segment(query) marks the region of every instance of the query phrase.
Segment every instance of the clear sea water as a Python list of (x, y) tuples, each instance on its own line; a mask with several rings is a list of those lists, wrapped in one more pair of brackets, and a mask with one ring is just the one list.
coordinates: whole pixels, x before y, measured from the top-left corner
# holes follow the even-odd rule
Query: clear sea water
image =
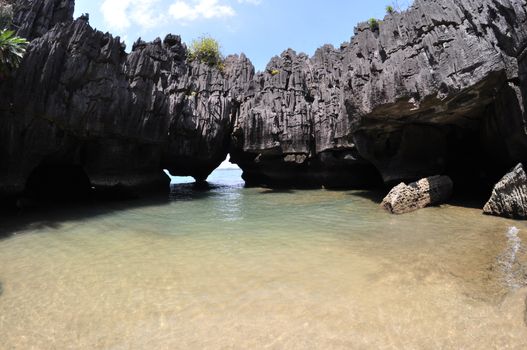
[(195, 189), (191, 183), (173, 185), (171, 197), (145, 201), (111, 202), (42, 211), (13, 217), (2, 223), (0, 246), (0, 349), (431, 349), (527, 349), (526, 298), (523, 242), (527, 239), (527, 224), (483, 215), (479, 209), (468, 209), (452, 205), (426, 209), (402, 216), (392, 216), (380, 209), (375, 194), (357, 191), (297, 190), (281, 191), (259, 188), (244, 188), (239, 170), (218, 170), (210, 179), (211, 189)]

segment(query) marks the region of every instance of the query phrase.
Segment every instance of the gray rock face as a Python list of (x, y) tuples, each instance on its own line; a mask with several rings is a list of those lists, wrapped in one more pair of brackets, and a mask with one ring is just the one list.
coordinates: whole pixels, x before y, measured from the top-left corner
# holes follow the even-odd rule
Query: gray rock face
[(527, 156), (527, 138), (524, 130), (526, 82), (525, 49), (527, 45), (526, 0), (482, 0), (474, 1), (440, 0), (417, 0), (408, 11), (387, 16), (375, 30), (365, 24), (359, 25), (353, 38), (338, 49), (328, 46), (319, 49), (312, 58), (289, 50), (271, 60), (265, 72), (256, 75), (250, 100), (243, 104), (233, 135), (234, 160), (245, 170), (247, 179), (260, 183), (278, 183), (294, 184), (300, 181), (326, 185), (334, 182), (348, 186), (363, 186), (366, 180), (376, 180), (372, 172), (377, 172), (387, 184), (414, 180), (438, 173), (447, 173), (464, 187), (476, 183), (476, 187), (494, 180), (498, 172)]
[(379, 177), (374, 167), (360, 156), (350, 135), (351, 121), (346, 111), (343, 98), (341, 55), (331, 46), (325, 46), (318, 50), (312, 60), (303, 54), (298, 55), (292, 50), (285, 51), (281, 56), (272, 59), (265, 72), (257, 74), (248, 95), (249, 99), (241, 105), (240, 114), (234, 127), (231, 155), (231, 160), (239, 165), (244, 171), (244, 178), (250, 184), (263, 184), (277, 186), (318, 186), (339, 187), (364, 186), (378, 182)]
[(392, 189), (388, 195), (384, 199), (381, 205), (384, 209), (393, 214), (402, 214), (414, 211), (430, 206), (445, 203), (451, 197), (453, 189), (453, 182), (448, 176), (433, 176), (407, 185), (402, 183)]
[(188, 60), (185, 46), (176, 35), (149, 43), (137, 41), (128, 55), (119, 39), (90, 28), (87, 16), (73, 21), (73, 0), (19, 0), (14, 23), (20, 27), (18, 34), (34, 40), (15, 78), (0, 82), (0, 197), (43, 186), (39, 178), (54, 179), (58, 173), (68, 173), (73, 183), (100, 188), (166, 186), (168, 180), (161, 169), (169, 169), (172, 174), (204, 180), (230, 152), (232, 161), (241, 166), (248, 184), (296, 187), (364, 187), (383, 183), (409, 182), (438, 173), (448, 174), (456, 183), (456, 188), (484, 188), (498, 179), (509, 167), (527, 158), (526, 112), (527, 106), (527, 0), (417, 0), (408, 11), (389, 15), (375, 28), (359, 24), (351, 41), (338, 48), (323, 46), (312, 57), (289, 50), (271, 60), (266, 70), (255, 75), (253, 66), (244, 55), (227, 57), (224, 71)]
[(72, 178), (87, 176), (87, 184), (99, 189), (116, 188), (166, 187), (168, 180), (162, 169), (169, 169), (173, 175), (192, 176), (202, 181), (225, 159), (236, 110), (233, 106), (246, 81), (252, 79), (254, 68), (244, 56), (228, 57), (224, 72), (205, 64), (187, 61), (187, 49), (178, 36), (169, 35), (165, 39), (148, 43), (137, 41), (128, 55), (119, 38), (91, 29), (85, 17), (74, 21), (70, 18), (73, 1), (42, 1), (22, 1), (19, 7), (26, 10), (16, 16), (23, 19), (19, 35), (37, 36), (48, 27), (53, 27), (39, 38), (33, 40), (26, 56), (14, 79), (0, 83), (0, 88), (4, 102), (0, 114), (0, 191), (4, 195), (20, 193), (30, 184), (41, 185), (33, 178), (52, 178), (53, 170), (58, 173), (69, 172)]
[(51, 1), (45, 0), (19, 0), (15, 2), (15, 15), (13, 19), (13, 23), (18, 30), (18, 35), (26, 38), (30, 40), (42, 36), (57, 24), (71, 21), (74, 11), (75, 2), (70, 0)]
[(484, 207), (484, 211), (486, 214), (518, 219), (527, 219), (527, 174), (526, 174), (522, 164), (518, 164), (512, 171), (504, 176), (499, 183), (497, 183), (492, 193), (491, 197)]

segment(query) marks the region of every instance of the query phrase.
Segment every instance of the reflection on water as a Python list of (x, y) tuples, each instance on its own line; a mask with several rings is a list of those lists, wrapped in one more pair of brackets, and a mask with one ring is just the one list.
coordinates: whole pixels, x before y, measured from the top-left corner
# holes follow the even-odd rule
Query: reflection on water
[(520, 231), (517, 227), (513, 226), (508, 229), (506, 236), (507, 236), (507, 245), (503, 254), (498, 257), (498, 263), (503, 272), (503, 278), (505, 283), (511, 288), (519, 288), (527, 285), (527, 273), (526, 266), (523, 262), (526, 251), (519, 236)]
[(440, 348), (526, 348), (527, 328), (524, 323), (526, 290), (506, 283), (508, 260), (513, 266), (523, 266), (525, 255), (513, 242), (525, 241), (527, 224), (481, 215), (481, 211), (454, 207), (432, 208), (401, 216), (389, 216), (361, 192), (289, 191), (285, 193), (255, 188), (244, 188), (237, 172), (215, 172), (208, 190), (194, 188), (192, 184), (173, 184), (169, 203), (101, 212), (96, 216), (71, 218), (55, 225), (33, 225), (0, 242), (0, 276), (4, 282), (4, 293), (0, 299), (0, 338), (7, 349), (64, 349), (150, 348), (154, 349), (223, 348), (404, 348), (417, 349)]

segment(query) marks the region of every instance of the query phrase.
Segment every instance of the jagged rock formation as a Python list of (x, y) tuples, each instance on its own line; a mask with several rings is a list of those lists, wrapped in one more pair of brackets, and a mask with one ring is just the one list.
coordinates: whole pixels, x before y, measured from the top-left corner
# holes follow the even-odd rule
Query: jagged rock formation
[(446, 202), (451, 197), (453, 189), (453, 182), (448, 176), (434, 176), (423, 179), (408, 185), (402, 183), (393, 188), (383, 200), (381, 205), (384, 209), (393, 214), (402, 214), (414, 211), (430, 206), (442, 204)]
[(372, 164), (364, 160), (358, 153), (350, 132), (352, 124), (344, 104), (342, 68), (340, 54), (330, 46), (325, 46), (317, 51), (312, 60), (303, 54), (298, 55), (292, 50), (285, 51), (281, 57), (273, 58), (265, 71), (256, 75), (246, 102), (242, 104), (239, 117), (234, 127), (231, 160), (239, 165), (244, 171), (244, 178), (248, 183), (263, 184), (275, 186), (321, 186), (336, 187), (365, 186), (379, 182), (380, 178)]
[[(34, 191), (51, 186), (50, 193), (54, 195), (62, 188), (70, 194), (78, 183), (77, 192), (90, 185), (98, 189), (167, 187), (168, 179), (162, 170), (168, 168), (174, 175), (191, 176), (203, 181), (226, 157), (235, 111), (233, 107), (240, 90), (241, 82), (252, 79), (253, 67), (244, 56), (232, 56), (227, 59), (224, 72), (215, 67), (187, 60), (186, 48), (178, 36), (168, 35), (165, 39), (148, 43), (137, 41), (128, 55), (119, 39), (92, 29), (85, 17), (72, 21), (73, 1), (44, 0), (34, 1), (25, 0), (18, 3), (16, 18), (20, 25), (19, 35), (35, 38), (15, 78), (1, 83), (2, 104), (0, 116), (0, 193), (6, 195), (19, 193), (26, 189)], [(72, 186), (63, 186), (64, 179), (69, 177)], [(67, 173), (54, 183), (44, 182)]]
[(251, 62), (242, 55), (227, 58), (225, 71), (187, 60), (186, 47), (176, 35), (149, 43), (137, 41), (128, 55), (119, 39), (90, 28), (87, 17), (72, 21), (73, 0), (20, 0), (14, 22), (20, 27), (19, 34), (34, 40), (16, 77), (0, 83), (0, 195), (17, 194), (30, 187), (48, 187), (37, 179), (54, 179), (57, 172), (68, 173), (73, 188), (80, 183), (98, 188), (166, 186), (167, 180), (161, 170), (167, 168), (175, 175), (189, 175), (203, 181), (230, 151), (232, 161), (241, 166), (248, 184), (279, 186), (363, 187), (383, 183), (409, 182), (438, 173), (450, 175), (459, 189), (490, 187), (513, 165), (527, 158), (525, 115), (527, 104), (527, 25), (526, 0), (417, 0), (408, 11), (388, 15), (378, 26), (359, 25), (352, 40), (338, 48), (323, 46), (312, 57), (289, 50), (271, 60), (266, 71), (255, 74)]
[(489, 200), (484, 207), (485, 214), (501, 216), (518, 219), (527, 219), (527, 174), (526, 174), (522, 164), (518, 164), (512, 171), (505, 175), (495, 187)]
[(74, 11), (74, 1), (66, 0), (56, 1), (36, 0), (30, 1), (14, 1), (16, 6), (15, 15), (13, 19), (14, 24), (17, 29), (17, 34), (30, 40), (43, 36), (46, 33), (55, 25), (61, 23), (71, 21)]
[(525, 0), (482, 0), (474, 1), (440, 0), (417, 0), (409, 11), (388, 15), (375, 29), (364, 23), (358, 27), (352, 40), (338, 49), (326, 46), (318, 50), (312, 58), (289, 50), (269, 63), (267, 71), (256, 75), (250, 100), (242, 106), (233, 136), (234, 159), (246, 172), (247, 180), (261, 183), (293, 185), (307, 180), (323, 185), (363, 186), (365, 180), (376, 180), (370, 173), (374, 167), (388, 184), (414, 180), (439, 173), (448, 173), (461, 188), (490, 186), (502, 170), (527, 157), (527, 139), (525, 131), (527, 21)]

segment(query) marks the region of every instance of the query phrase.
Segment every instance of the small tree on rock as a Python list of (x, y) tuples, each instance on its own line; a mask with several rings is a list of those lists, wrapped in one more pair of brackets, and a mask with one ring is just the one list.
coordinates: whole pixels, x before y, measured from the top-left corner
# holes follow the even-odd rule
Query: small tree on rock
[(197, 60), (210, 66), (216, 67), (222, 69), (223, 67), (223, 57), (220, 50), (220, 46), (218, 42), (213, 38), (208, 36), (204, 36), (192, 42), (189, 49), (189, 60)]
[(379, 22), (378, 20), (374, 18), (370, 18), (368, 21), (369, 26), (372, 31), (378, 31), (379, 29)]

